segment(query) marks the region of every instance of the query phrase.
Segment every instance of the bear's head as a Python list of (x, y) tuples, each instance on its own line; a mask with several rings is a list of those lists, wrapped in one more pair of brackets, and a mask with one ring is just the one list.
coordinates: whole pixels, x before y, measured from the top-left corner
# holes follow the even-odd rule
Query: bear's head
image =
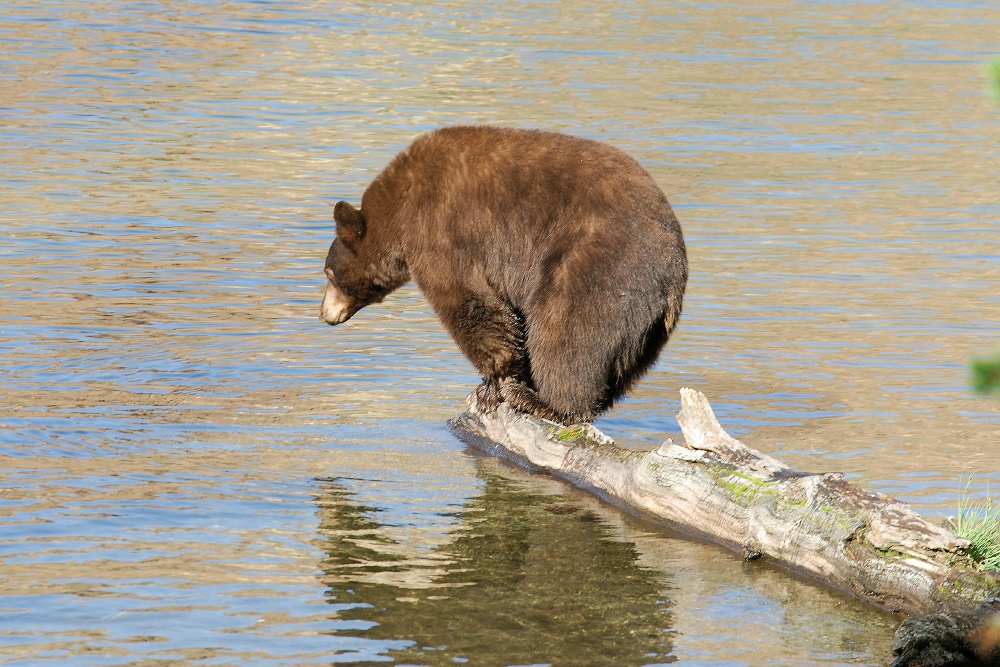
[(409, 279), (405, 264), (399, 256), (369, 233), (368, 223), (363, 212), (342, 200), (335, 205), (336, 238), (331, 245), (325, 262), (326, 286), (321, 308), (321, 318), (330, 325), (336, 325), (346, 321), (364, 306), (379, 302), (389, 293)]

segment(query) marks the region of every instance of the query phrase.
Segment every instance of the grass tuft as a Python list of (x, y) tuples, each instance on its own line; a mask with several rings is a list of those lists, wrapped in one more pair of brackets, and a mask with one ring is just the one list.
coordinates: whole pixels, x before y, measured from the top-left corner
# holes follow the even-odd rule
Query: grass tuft
[(987, 496), (985, 502), (970, 501), (967, 494), (959, 499), (956, 518), (949, 519), (957, 536), (970, 540), (969, 556), (978, 563), (981, 569), (1000, 572), (1000, 505), (994, 504), (991, 496)]

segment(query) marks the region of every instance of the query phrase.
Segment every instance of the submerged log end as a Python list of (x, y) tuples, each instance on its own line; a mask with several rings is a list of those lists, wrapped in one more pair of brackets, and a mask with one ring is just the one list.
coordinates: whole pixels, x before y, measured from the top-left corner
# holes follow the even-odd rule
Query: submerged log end
[(1000, 598), (991, 598), (975, 609), (946, 612), (908, 618), (902, 622), (896, 632), (891, 667), (1000, 667)]

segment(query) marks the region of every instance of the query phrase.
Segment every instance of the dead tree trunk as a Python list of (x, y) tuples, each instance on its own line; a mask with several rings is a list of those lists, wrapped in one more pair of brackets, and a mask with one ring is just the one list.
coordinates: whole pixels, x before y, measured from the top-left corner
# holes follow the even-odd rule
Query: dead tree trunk
[(932, 524), (904, 504), (881, 494), (867, 492), (846, 481), (841, 473), (807, 474), (794, 471), (775, 459), (754, 450), (728, 435), (718, 422), (706, 398), (699, 391), (681, 389), (682, 408), (677, 418), (687, 441), (681, 446), (668, 440), (655, 451), (637, 452), (619, 447), (591, 425), (564, 427), (518, 413), (503, 404), (492, 414), (481, 413), (471, 396), (469, 409), (450, 424), (458, 436), (472, 445), (574, 482), (631, 511), (660, 520), (676, 530), (741, 551), (747, 559), (763, 558), (894, 612), (923, 613), (972, 609), (999, 591), (1000, 581), (994, 574), (978, 570), (966, 553), (969, 543), (943, 527)]

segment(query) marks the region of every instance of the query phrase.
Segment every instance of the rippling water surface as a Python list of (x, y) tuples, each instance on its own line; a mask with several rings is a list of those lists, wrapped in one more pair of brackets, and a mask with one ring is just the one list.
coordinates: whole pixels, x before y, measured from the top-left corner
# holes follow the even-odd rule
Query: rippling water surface
[(1000, 402), (970, 394), (965, 364), (1000, 340), (1000, 111), (986, 99), (980, 67), (997, 50), (1000, 10), (994, 2), (776, 2), (763, 6), (642, 1), (588, 6), (567, 2), (375, 4), (300, 2), (151, 3), (51, 0), (8, 4), (0, 22), (0, 658), (12, 665), (294, 664), (653, 665), (678, 661), (701, 665), (884, 665), (895, 621), (827, 591), (634, 521), (563, 484), (467, 452), (444, 428), (477, 379), (412, 285), (334, 330), (318, 323), (322, 260), (332, 235), (331, 203), (358, 197), (376, 172), (419, 131), (454, 122), (484, 122), (556, 129), (610, 141), (641, 159), (674, 202), (688, 237), (692, 274), (681, 327), (649, 378), (598, 425), (625, 445), (645, 448), (679, 432), (673, 416), (682, 384), (706, 392), (726, 426), (750, 444), (806, 470), (842, 470), (867, 488), (887, 491), (932, 514), (946, 514), (972, 474), (972, 492), (1000, 484)]

